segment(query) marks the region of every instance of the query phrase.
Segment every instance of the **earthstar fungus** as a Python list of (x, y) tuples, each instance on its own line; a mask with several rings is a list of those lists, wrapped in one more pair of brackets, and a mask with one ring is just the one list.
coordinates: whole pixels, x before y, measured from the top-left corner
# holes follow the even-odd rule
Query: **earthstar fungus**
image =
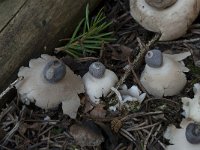
[(199, 150), (200, 144), (199, 145), (200, 139), (200, 132), (198, 131), (193, 131), (196, 130), (199, 128), (199, 125), (195, 124), (192, 120), (184, 119), (183, 119), (180, 125), (181, 127), (182, 128), (177, 128), (173, 125), (169, 125), (167, 129), (164, 134), (164, 137), (167, 139), (169, 139), (169, 142), (174, 145), (168, 145), (166, 148), (166, 150)]
[(147, 91), (150, 94), (156, 97), (168, 96), (172, 96), (178, 94), (184, 87), (187, 81), (186, 77), (184, 73), (189, 71), (189, 69), (185, 67), (184, 63), (181, 61), (192, 54), (189, 52), (185, 52), (178, 54), (173, 54), (173, 55), (162, 53), (158, 50), (150, 50), (152, 51), (148, 51), (145, 57), (145, 60), (146, 64), (140, 78), (141, 83)]
[(40, 58), (30, 60), (29, 67), (21, 67), (18, 73), (18, 77), (22, 76), (25, 78), (17, 84), (16, 87), (23, 103), (28, 104), (31, 102), (35, 102), (35, 105), (45, 110), (57, 107), (62, 101), (62, 105), (63, 113), (68, 115), (72, 118), (76, 118), (77, 111), (80, 105), (80, 100), (78, 94), (84, 92), (84, 86), (80, 77), (74, 74), (72, 70), (61, 61), (54, 56), (50, 56), (46, 54), (42, 54)]
[(130, 10), (131, 14), (136, 21), (142, 26), (146, 29), (153, 32), (161, 33), (162, 35), (160, 39), (162, 41), (174, 40), (184, 35), (187, 31), (189, 27), (192, 23), (197, 17), (200, 11), (200, 1), (198, 0), (130, 0)]
[(95, 62), (90, 65), (89, 70), (83, 77), (84, 87), (85, 85), (86, 92), (92, 102), (96, 104), (99, 104), (100, 101), (100, 97), (105, 96), (107, 95), (111, 88), (112, 87), (115, 85), (118, 80), (118, 78), (114, 72), (108, 69), (106, 69), (104, 65), (100, 62)]
[(200, 146), (200, 103), (199, 105), (200, 97), (200, 85), (199, 83), (195, 83), (193, 88), (194, 94), (195, 94), (193, 99), (192, 99), (185, 97), (182, 98), (184, 114), (185, 115), (185, 119), (183, 119), (180, 125), (181, 127), (181, 129), (177, 129), (175, 126), (171, 125), (169, 125), (164, 135), (164, 137), (170, 140), (170, 143), (174, 145), (171, 145), (167, 146), (166, 150), (174, 150), (178, 149), (191, 150), (199, 150)]

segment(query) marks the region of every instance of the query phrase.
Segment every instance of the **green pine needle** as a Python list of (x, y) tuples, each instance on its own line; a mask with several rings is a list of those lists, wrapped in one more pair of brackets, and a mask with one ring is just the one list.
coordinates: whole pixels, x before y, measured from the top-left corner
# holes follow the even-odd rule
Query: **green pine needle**
[(99, 52), (99, 51), (102, 47), (102, 45), (109, 42), (114, 40), (114, 38), (112, 38), (112, 32), (108, 32), (108, 34), (105, 30), (111, 25), (111, 22), (109, 22), (109, 23), (105, 21), (106, 18), (102, 8), (93, 19), (89, 20), (89, 5), (87, 5), (86, 8), (85, 14), (85, 18), (80, 21), (80, 22), (74, 31), (74, 32), (71, 38), (67, 44), (64, 47), (60, 48), (56, 48), (61, 50), (76, 58), (83, 56), (88, 53), (94, 53)]

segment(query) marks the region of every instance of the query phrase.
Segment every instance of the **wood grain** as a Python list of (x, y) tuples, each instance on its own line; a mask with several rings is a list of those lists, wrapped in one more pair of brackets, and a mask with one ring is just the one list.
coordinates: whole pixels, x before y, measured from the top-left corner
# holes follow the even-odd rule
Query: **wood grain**
[(2, 91), (16, 76), (17, 71), (21, 65), (26, 65), (23, 63), (27, 62), (31, 58), (38, 56), (42, 53), (47, 53), (53, 50), (57, 44), (59, 39), (69, 36), (73, 31), (76, 26), (84, 14), (86, 3), (89, 2), (92, 9), (98, 4), (100, 0), (39, 0), (0, 0), (0, 91)]

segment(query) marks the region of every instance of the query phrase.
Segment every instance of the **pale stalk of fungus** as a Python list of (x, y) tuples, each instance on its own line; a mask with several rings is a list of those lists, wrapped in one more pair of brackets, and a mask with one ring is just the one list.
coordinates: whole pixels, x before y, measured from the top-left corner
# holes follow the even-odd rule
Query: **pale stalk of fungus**
[(61, 61), (54, 56), (50, 56), (46, 54), (42, 54), (40, 58), (30, 60), (29, 67), (21, 67), (18, 73), (18, 77), (22, 76), (25, 78), (17, 84), (16, 87), (20, 96), (22, 101), (26, 104), (30, 104), (30, 102), (35, 102), (35, 105), (43, 109), (49, 109), (57, 107), (62, 101), (63, 113), (68, 115), (72, 118), (76, 118), (77, 111), (80, 105), (80, 100), (77, 94), (84, 92), (84, 86), (82, 82), (81, 77), (74, 74), (72, 70)]
[(189, 27), (192, 23), (197, 17), (200, 11), (200, 1), (198, 0), (130, 0), (130, 10), (131, 14), (136, 21), (146, 29), (154, 32), (161, 33), (162, 35), (160, 39), (162, 41), (174, 40), (184, 35), (187, 31)]

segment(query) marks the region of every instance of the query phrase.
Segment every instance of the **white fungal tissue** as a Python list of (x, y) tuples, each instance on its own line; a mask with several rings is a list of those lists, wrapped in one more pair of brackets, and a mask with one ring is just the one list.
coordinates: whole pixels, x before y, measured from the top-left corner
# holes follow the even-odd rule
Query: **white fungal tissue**
[(130, 12), (133, 18), (142, 26), (146, 29), (154, 32), (161, 33), (162, 33), (160, 40), (163, 41), (167, 41), (176, 39), (184, 35), (185, 34), (192, 23), (197, 17), (199, 13), (200, 9), (200, 1), (198, 0), (175, 0), (177, 1), (171, 0), (130, 0)]
[(192, 98), (183, 97), (182, 100), (184, 113), (182, 114), (184, 114), (186, 118), (190, 118), (199, 123), (200, 123), (200, 84), (198, 83), (194, 84), (193, 90), (194, 92), (194, 98), (190, 99)]
[(128, 90), (127, 84), (126, 86), (125, 84), (120, 87), (120, 90), (114, 89), (116, 88), (111, 88), (111, 90), (113, 90), (117, 96), (119, 101), (116, 105), (112, 106), (109, 107), (109, 110), (112, 111), (116, 111), (119, 106), (126, 105), (128, 108), (127, 102), (132, 102), (136, 101), (140, 103), (142, 103), (142, 102), (145, 98), (146, 97), (146, 93), (142, 93), (139, 88), (135, 85), (134, 85), (130, 88)]
[(193, 121), (192, 120), (184, 119), (183, 119), (180, 125), (181, 127), (182, 128), (177, 128), (173, 125), (168, 126), (167, 130), (165, 131), (164, 136), (167, 140), (168, 138), (170, 143), (171, 144), (173, 145), (168, 145), (166, 148), (166, 150), (200, 150), (200, 144), (192, 144), (187, 141), (185, 134), (186, 134), (186, 130), (187, 126), (191, 123), (193, 123)]
[(17, 84), (16, 83), (16, 87), (22, 102), (28, 105), (32, 102), (35, 102), (35, 105), (41, 108), (46, 110), (58, 107), (61, 102), (62, 104), (63, 113), (68, 115), (72, 118), (76, 118), (77, 112), (80, 105), (80, 99), (78, 95), (80, 93), (84, 93), (84, 86), (80, 76), (78, 76), (67, 66), (61, 61), (54, 56), (50, 56), (46, 54), (42, 54), (40, 58), (29, 60), (29, 67), (21, 67), (18, 73), (19, 77), (23, 76), (25, 78)]
[(179, 94), (187, 83), (187, 79), (185, 73), (189, 71), (189, 70), (184, 64), (182, 60), (186, 58), (192, 54), (189, 52), (185, 52), (177, 54), (167, 54), (163, 53), (159, 50), (155, 50), (148, 51), (145, 57), (145, 60), (146, 64), (140, 78), (141, 83), (147, 91), (147, 92), (155, 97), (172, 96)]

